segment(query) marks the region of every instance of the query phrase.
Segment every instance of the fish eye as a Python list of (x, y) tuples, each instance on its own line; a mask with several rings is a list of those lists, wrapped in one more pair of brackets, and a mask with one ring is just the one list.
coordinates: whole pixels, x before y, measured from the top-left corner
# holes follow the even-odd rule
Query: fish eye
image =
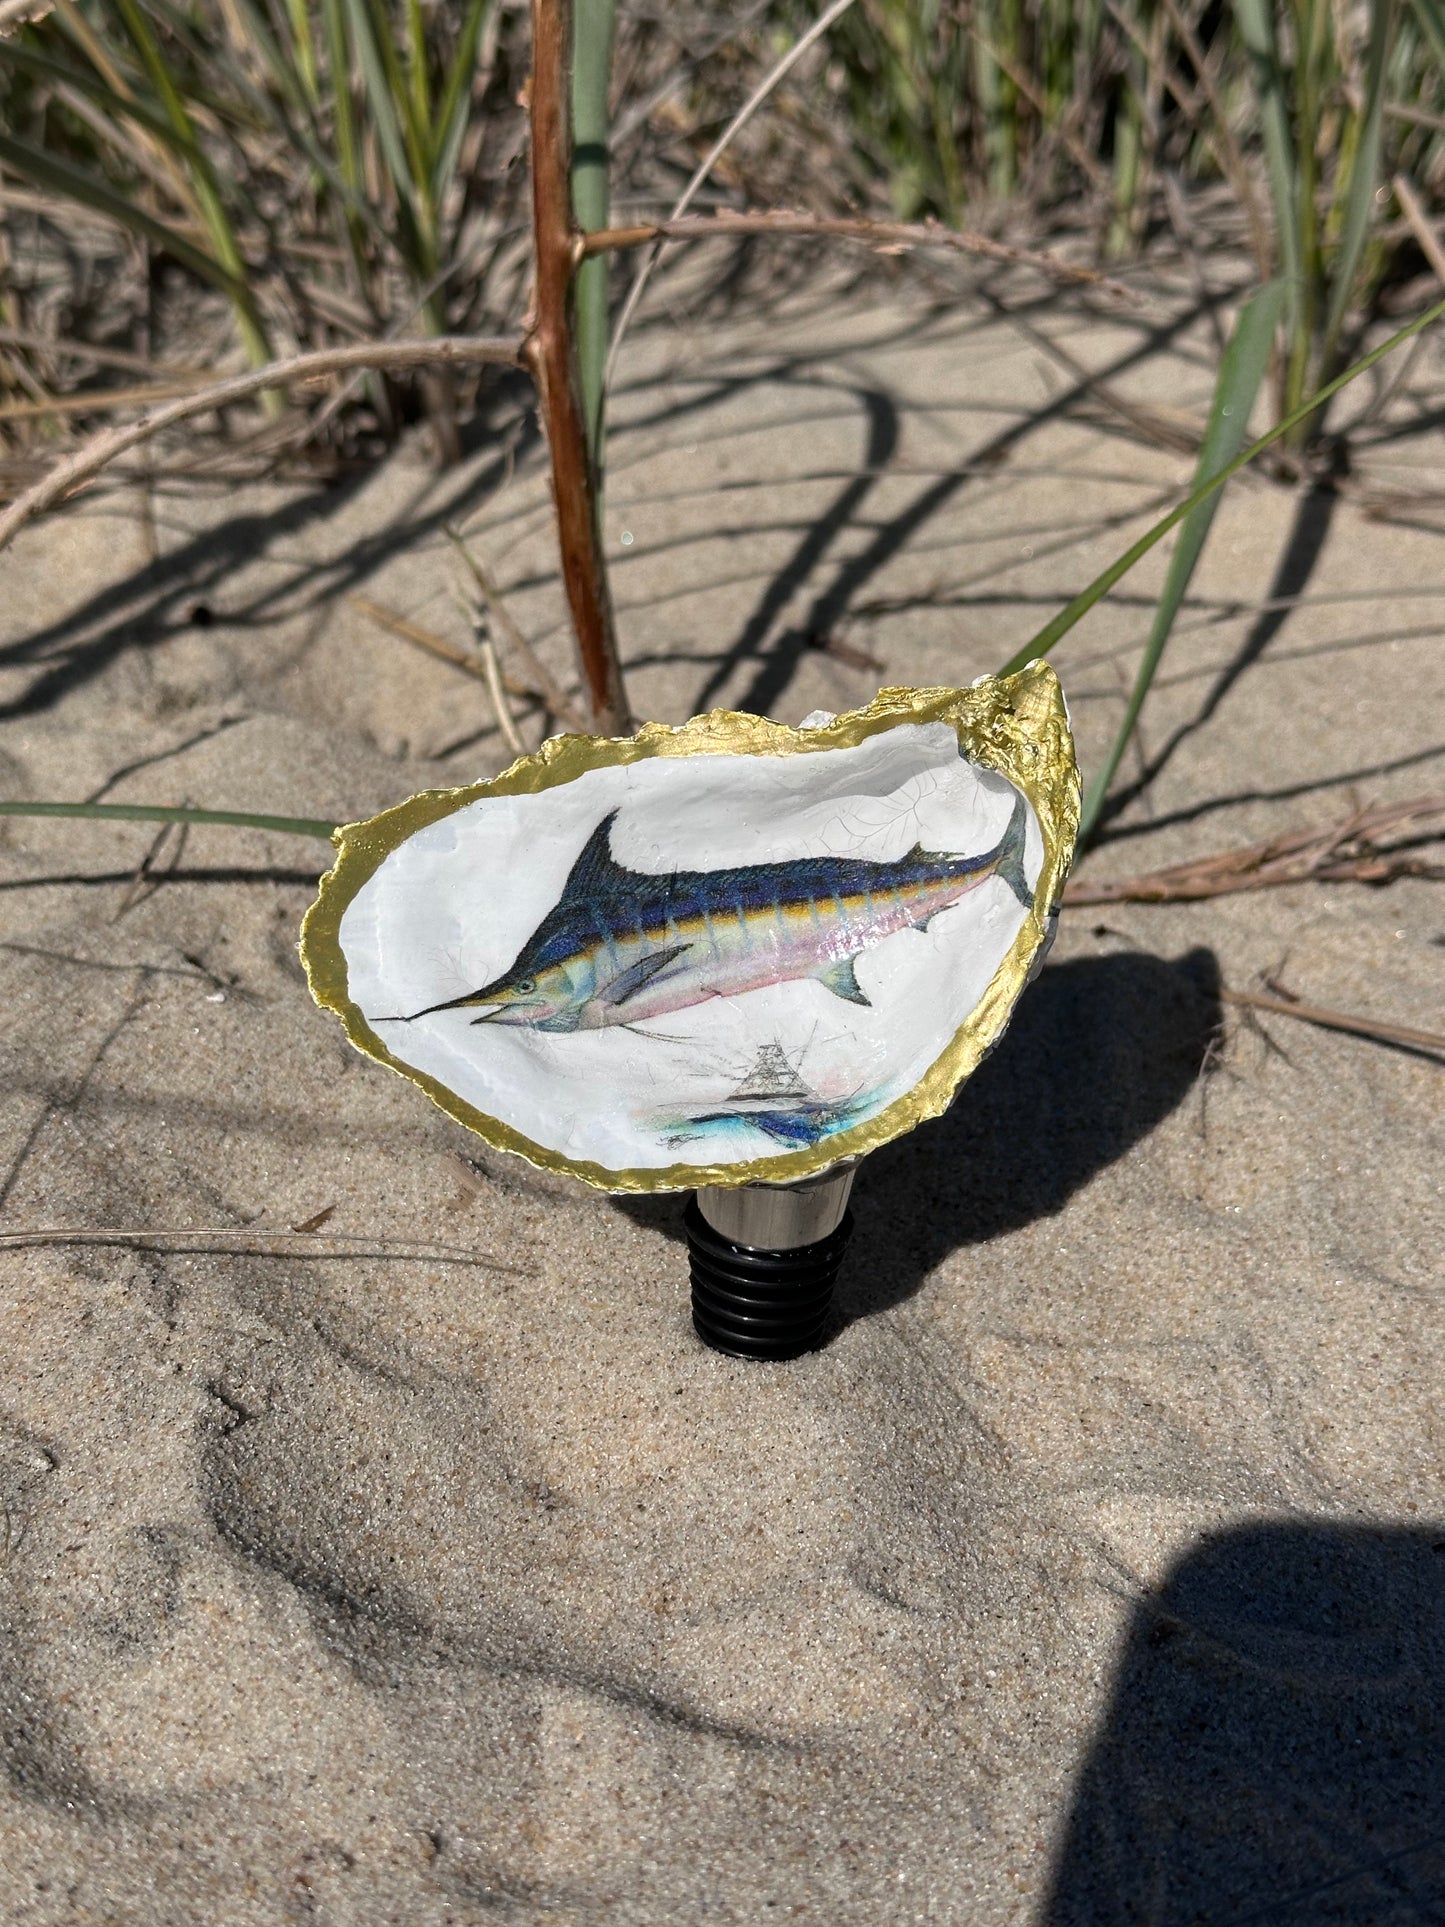
[(520, 978), (513, 981), (511, 988), (516, 992), (524, 995), (532, 993), (536, 988), (536, 981), (532, 978)]

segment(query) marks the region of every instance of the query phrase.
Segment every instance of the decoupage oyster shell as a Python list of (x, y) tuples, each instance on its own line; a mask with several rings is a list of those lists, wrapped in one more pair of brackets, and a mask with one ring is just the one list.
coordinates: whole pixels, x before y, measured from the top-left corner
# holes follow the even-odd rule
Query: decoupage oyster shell
[(416, 1082), (442, 1108), (498, 1147), (614, 1192), (795, 1180), (872, 1149), (942, 1111), (1000, 1033), (1047, 942), (1077, 830), (1080, 793), (1066, 710), (1053, 670), (1038, 662), (1016, 675), (959, 689), (885, 689), (867, 708), (796, 730), (749, 714), (715, 711), (675, 728), (649, 724), (629, 739), (558, 736), (490, 782), (425, 794), (336, 833), (339, 854), (303, 924), (301, 953), (316, 1001), (339, 1014), (354, 1045)]

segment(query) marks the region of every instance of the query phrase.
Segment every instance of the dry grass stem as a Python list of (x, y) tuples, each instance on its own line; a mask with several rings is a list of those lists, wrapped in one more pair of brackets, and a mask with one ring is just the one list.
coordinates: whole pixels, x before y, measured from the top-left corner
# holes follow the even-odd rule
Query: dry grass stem
[[(458, 645), (393, 610), (361, 594), (347, 596), (348, 605), (380, 627), (476, 677), (484, 682), (488, 680), (485, 665), (481, 656)], [(550, 707), (547, 696), (541, 689), (502, 673), (501, 678), (505, 689), (519, 698)]]
[[(97, 1228), (50, 1226), (0, 1230), (0, 1249), (55, 1245), (116, 1245), (163, 1250), (179, 1247), (221, 1255), (328, 1256), (376, 1256), (481, 1265), (496, 1271), (528, 1276), (529, 1268), (510, 1264), (487, 1253), (441, 1243), (377, 1235), (332, 1233), (312, 1234), (285, 1229), (252, 1231), (236, 1226)], [(326, 1245), (345, 1248), (333, 1253), (325, 1251)]]
[(577, 260), (608, 251), (619, 251), (667, 241), (709, 240), (750, 235), (772, 235), (850, 239), (889, 253), (924, 247), (970, 254), (1033, 268), (1059, 282), (1089, 284), (1131, 303), (1136, 299), (1128, 288), (1092, 269), (1063, 262), (1053, 255), (1000, 242), (978, 232), (950, 228), (933, 219), (919, 223), (892, 222), (861, 217), (824, 217), (784, 210), (721, 211), (711, 216), (671, 216), (663, 221), (593, 231), (576, 237)]
[(42, 399), (0, 404), (0, 420), (21, 420), (72, 414), (100, 414), (136, 406), (145, 407), (152, 403), (192, 393), (204, 383), (204, 378), (183, 382), (152, 383), (126, 388), (99, 389), (59, 394), (48, 394)]
[(1381, 835), (1445, 813), (1445, 794), (1432, 794), (1399, 803), (1372, 805), (1323, 830), (1293, 830), (1251, 845), (1115, 881), (1095, 884), (1077, 880), (1066, 885), (1063, 902), (1071, 907), (1127, 902), (1186, 902), (1307, 881), (1384, 883), (1399, 877), (1445, 878), (1445, 864), (1431, 863), (1404, 846), (1380, 844)]
[(513, 754), (519, 757), (526, 754), (526, 746), (518, 731), (507, 701), (495, 648), (489, 637), (480, 638), (478, 645), (484, 674), (499, 729)]
[(48, 471), (39, 482), (18, 497), (0, 517), (0, 549), (4, 548), (23, 525), (99, 474), (110, 463), (167, 428), (205, 413), (238, 404), (268, 390), (358, 369), (411, 369), (433, 365), (521, 364), (524, 343), (516, 338), (440, 336), (428, 339), (356, 344), (299, 354), (229, 378), (173, 402), (125, 426), (102, 431)]
[[(971, 38), (1035, 110), (1043, 124), (1047, 124), (1051, 117), (1047, 102), (1021, 65), (975, 27), (969, 28)], [(1065, 117), (1061, 117), (1055, 130), (1059, 140), (1098, 194), (1106, 198), (1112, 194), (1112, 184), (1107, 170), (1099, 158), (1089, 151)]]
[(1393, 192), (1409, 227), (1440, 284), (1445, 287), (1445, 250), (1430, 225), (1423, 209), (1409, 181), (1398, 172), (1392, 179)]
[(334, 1202), (323, 1207), (318, 1211), (305, 1219), (290, 1226), (292, 1233), (308, 1234), (315, 1233), (333, 1216), (338, 1205)]
[(1445, 116), (1419, 109), (1400, 102), (1386, 102), (1384, 110), (1387, 118), (1429, 128), (1435, 131), (1445, 131)]
[(1339, 1031), (1445, 1059), (1445, 1034), (1357, 1016), (1262, 992), (1235, 991), (1223, 987), (1219, 994), (1222, 1001), (1235, 1006), (1294, 1018), (1320, 1027)]
[[(107, 345), (94, 344), (66, 337), (0, 326), (0, 346), (28, 348), (59, 359), (87, 361), (99, 366), (110, 366), (149, 376), (152, 380), (178, 383), (212, 379), (215, 372), (195, 365), (169, 362)], [(10, 189), (6, 188), (6, 199), (10, 199)]]
[(1273, 272), (1274, 253), (1264, 212), (1257, 195), (1252, 174), (1233, 130), (1228, 104), (1222, 95), (1214, 68), (1179, 0), (1164, 0), (1165, 7), (1193, 68), (1200, 87), (1208, 101), (1212, 116), (1205, 124), (1211, 144), (1239, 204), (1244, 210), (1259, 281), (1264, 284)]
[(176, 870), (182, 858), (190, 827), (183, 823), (168, 822), (161, 825), (138, 866), (112, 921), (119, 922), (129, 911), (156, 891), (162, 882)]
[[(445, 531), (470, 575), (486, 606), (488, 617), (500, 636), (526, 667), (538, 691), (552, 715), (576, 732), (586, 733), (587, 721), (541, 660), (530, 641), (513, 618), (498, 585), (487, 566), (473, 555), (459, 531), (448, 525)], [(518, 684), (507, 683), (514, 693), (520, 693)]]
[[(851, 5), (853, 0), (831, 0), (831, 4), (767, 73), (727, 126), (699, 165), (670, 211), (669, 221), (681, 218), (729, 145), (803, 55)], [(612, 332), (604, 375), (604, 390), (610, 385), (621, 344), (662, 251), (663, 238), (655, 240), (650, 252), (639, 267)]]

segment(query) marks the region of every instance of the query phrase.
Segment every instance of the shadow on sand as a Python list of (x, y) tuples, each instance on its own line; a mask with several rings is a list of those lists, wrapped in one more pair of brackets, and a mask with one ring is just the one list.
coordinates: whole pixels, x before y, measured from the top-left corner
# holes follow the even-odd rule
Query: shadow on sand
[(1429, 1531), (1344, 1527), (1316, 1520), (1250, 1524), (1203, 1540), (1137, 1608), (1108, 1710), (1083, 1767), (1042, 1927), (1245, 1927), (1383, 1927), (1445, 1920), (1445, 1526)]
[[(839, 1281), (834, 1330), (911, 1297), (949, 1254), (1057, 1213), (1084, 1183), (1123, 1155), (1183, 1101), (1202, 1073), (1221, 1023), (1218, 964), (1212, 952), (1199, 947), (1173, 962), (1135, 951), (1053, 964), (1022, 997), (1006, 1036), (944, 1116), (871, 1155), (860, 1168), (855, 1195), (855, 1234)], [(624, 1213), (681, 1240), (683, 1199), (660, 1197), (613, 1200)]]

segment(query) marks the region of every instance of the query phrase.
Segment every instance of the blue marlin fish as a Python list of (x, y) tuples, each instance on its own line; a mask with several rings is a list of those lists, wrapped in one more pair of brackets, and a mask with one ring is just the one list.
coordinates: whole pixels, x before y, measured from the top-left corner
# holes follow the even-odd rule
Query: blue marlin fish
[(610, 852), (615, 809), (598, 824), (574, 864), (557, 904), (545, 915), (508, 970), (481, 987), (408, 1016), (375, 1021), (406, 1022), (441, 1011), (489, 1006), (476, 1020), (556, 1033), (628, 1024), (786, 981), (812, 978), (857, 1006), (870, 1004), (854, 973), (857, 956), (903, 929), (926, 929), (931, 920), (996, 875), (1027, 909), (1032, 899), (1024, 872), (1026, 804), (1020, 793), (997, 847), (976, 857), (930, 852), (918, 845), (899, 859), (880, 861), (823, 856), (707, 871), (639, 872), (620, 865)]

